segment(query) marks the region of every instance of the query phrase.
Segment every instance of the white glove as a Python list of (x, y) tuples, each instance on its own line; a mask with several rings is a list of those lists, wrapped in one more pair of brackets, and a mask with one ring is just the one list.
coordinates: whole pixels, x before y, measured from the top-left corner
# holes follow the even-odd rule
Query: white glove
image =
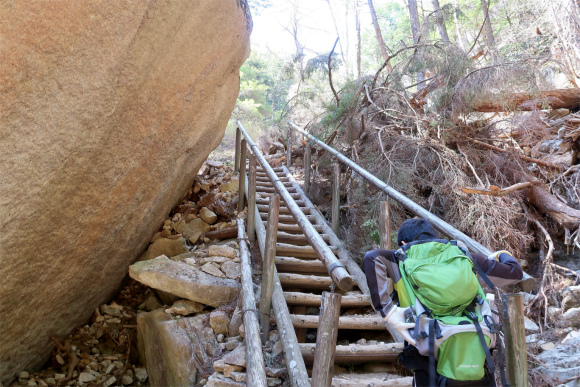
[(394, 306), (387, 315), (384, 319), (389, 324), (400, 333), (407, 342), (412, 345), (416, 345), (416, 341), (413, 339), (407, 329), (411, 329), (415, 327), (415, 323), (409, 323), (405, 322), (404, 314), (405, 308), (396, 307)]
[(512, 256), (512, 254), (505, 250), (501, 250), (499, 251), (493, 252), (492, 254), (488, 255), (487, 259), (493, 259), (499, 261), (499, 255), (503, 253), (506, 253)]

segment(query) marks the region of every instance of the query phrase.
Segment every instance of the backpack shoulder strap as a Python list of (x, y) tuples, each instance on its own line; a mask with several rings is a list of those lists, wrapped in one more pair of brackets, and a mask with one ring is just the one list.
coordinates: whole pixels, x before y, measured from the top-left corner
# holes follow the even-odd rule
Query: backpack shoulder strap
[[(481, 268), (477, 262), (477, 260), (473, 258), (466, 247), (462, 247), (458, 246), (458, 247), (473, 263), (478, 275), (479, 275), (490, 289), (494, 289), (496, 285), (494, 285), (486, 274)], [(451, 241), (455, 242), (455, 245), (457, 245), (457, 241)]]

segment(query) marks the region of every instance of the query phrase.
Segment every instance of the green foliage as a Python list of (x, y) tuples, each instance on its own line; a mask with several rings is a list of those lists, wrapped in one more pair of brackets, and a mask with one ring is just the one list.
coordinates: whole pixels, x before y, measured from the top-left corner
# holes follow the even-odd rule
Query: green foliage
[(361, 227), (369, 239), (379, 246), (380, 243), (380, 234), (378, 229), (378, 225), (375, 219), (371, 218), (362, 223)]

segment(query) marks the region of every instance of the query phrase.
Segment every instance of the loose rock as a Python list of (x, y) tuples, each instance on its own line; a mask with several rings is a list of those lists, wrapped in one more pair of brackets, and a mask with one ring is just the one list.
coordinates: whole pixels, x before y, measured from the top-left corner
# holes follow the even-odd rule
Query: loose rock
[(222, 245), (213, 245), (209, 247), (209, 251), (208, 252), (210, 257), (213, 256), (221, 256), (230, 258), (234, 259), (237, 255), (237, 251), (233, 248), (228, 246)]

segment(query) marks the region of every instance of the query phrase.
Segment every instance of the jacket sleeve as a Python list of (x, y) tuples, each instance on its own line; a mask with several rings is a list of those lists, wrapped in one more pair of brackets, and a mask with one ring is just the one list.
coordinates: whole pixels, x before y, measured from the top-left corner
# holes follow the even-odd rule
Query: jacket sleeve
[[(511, 255), (507, 253), (502, 253), (498, 256), (499, 262), (497, 260), (488, 258), (476, 253), (470, 253), (479, 267), (488, 277), (495, 286), (513, 285), (521, 281), (523, 277), (523, 271), (518, 261)], [(481, 286), (485, 286), (484, 282)]]
[(394, 255), (394, 251), (378, 249), (366, 252), (363, 262), (363, 269), (365, 273), (370, 292), (372, 306), (384, 319), (393, 306), (395, 306), (388, 291), (387, 282), (387, 278), (396, 278), (399, 272), (398, 266)]

